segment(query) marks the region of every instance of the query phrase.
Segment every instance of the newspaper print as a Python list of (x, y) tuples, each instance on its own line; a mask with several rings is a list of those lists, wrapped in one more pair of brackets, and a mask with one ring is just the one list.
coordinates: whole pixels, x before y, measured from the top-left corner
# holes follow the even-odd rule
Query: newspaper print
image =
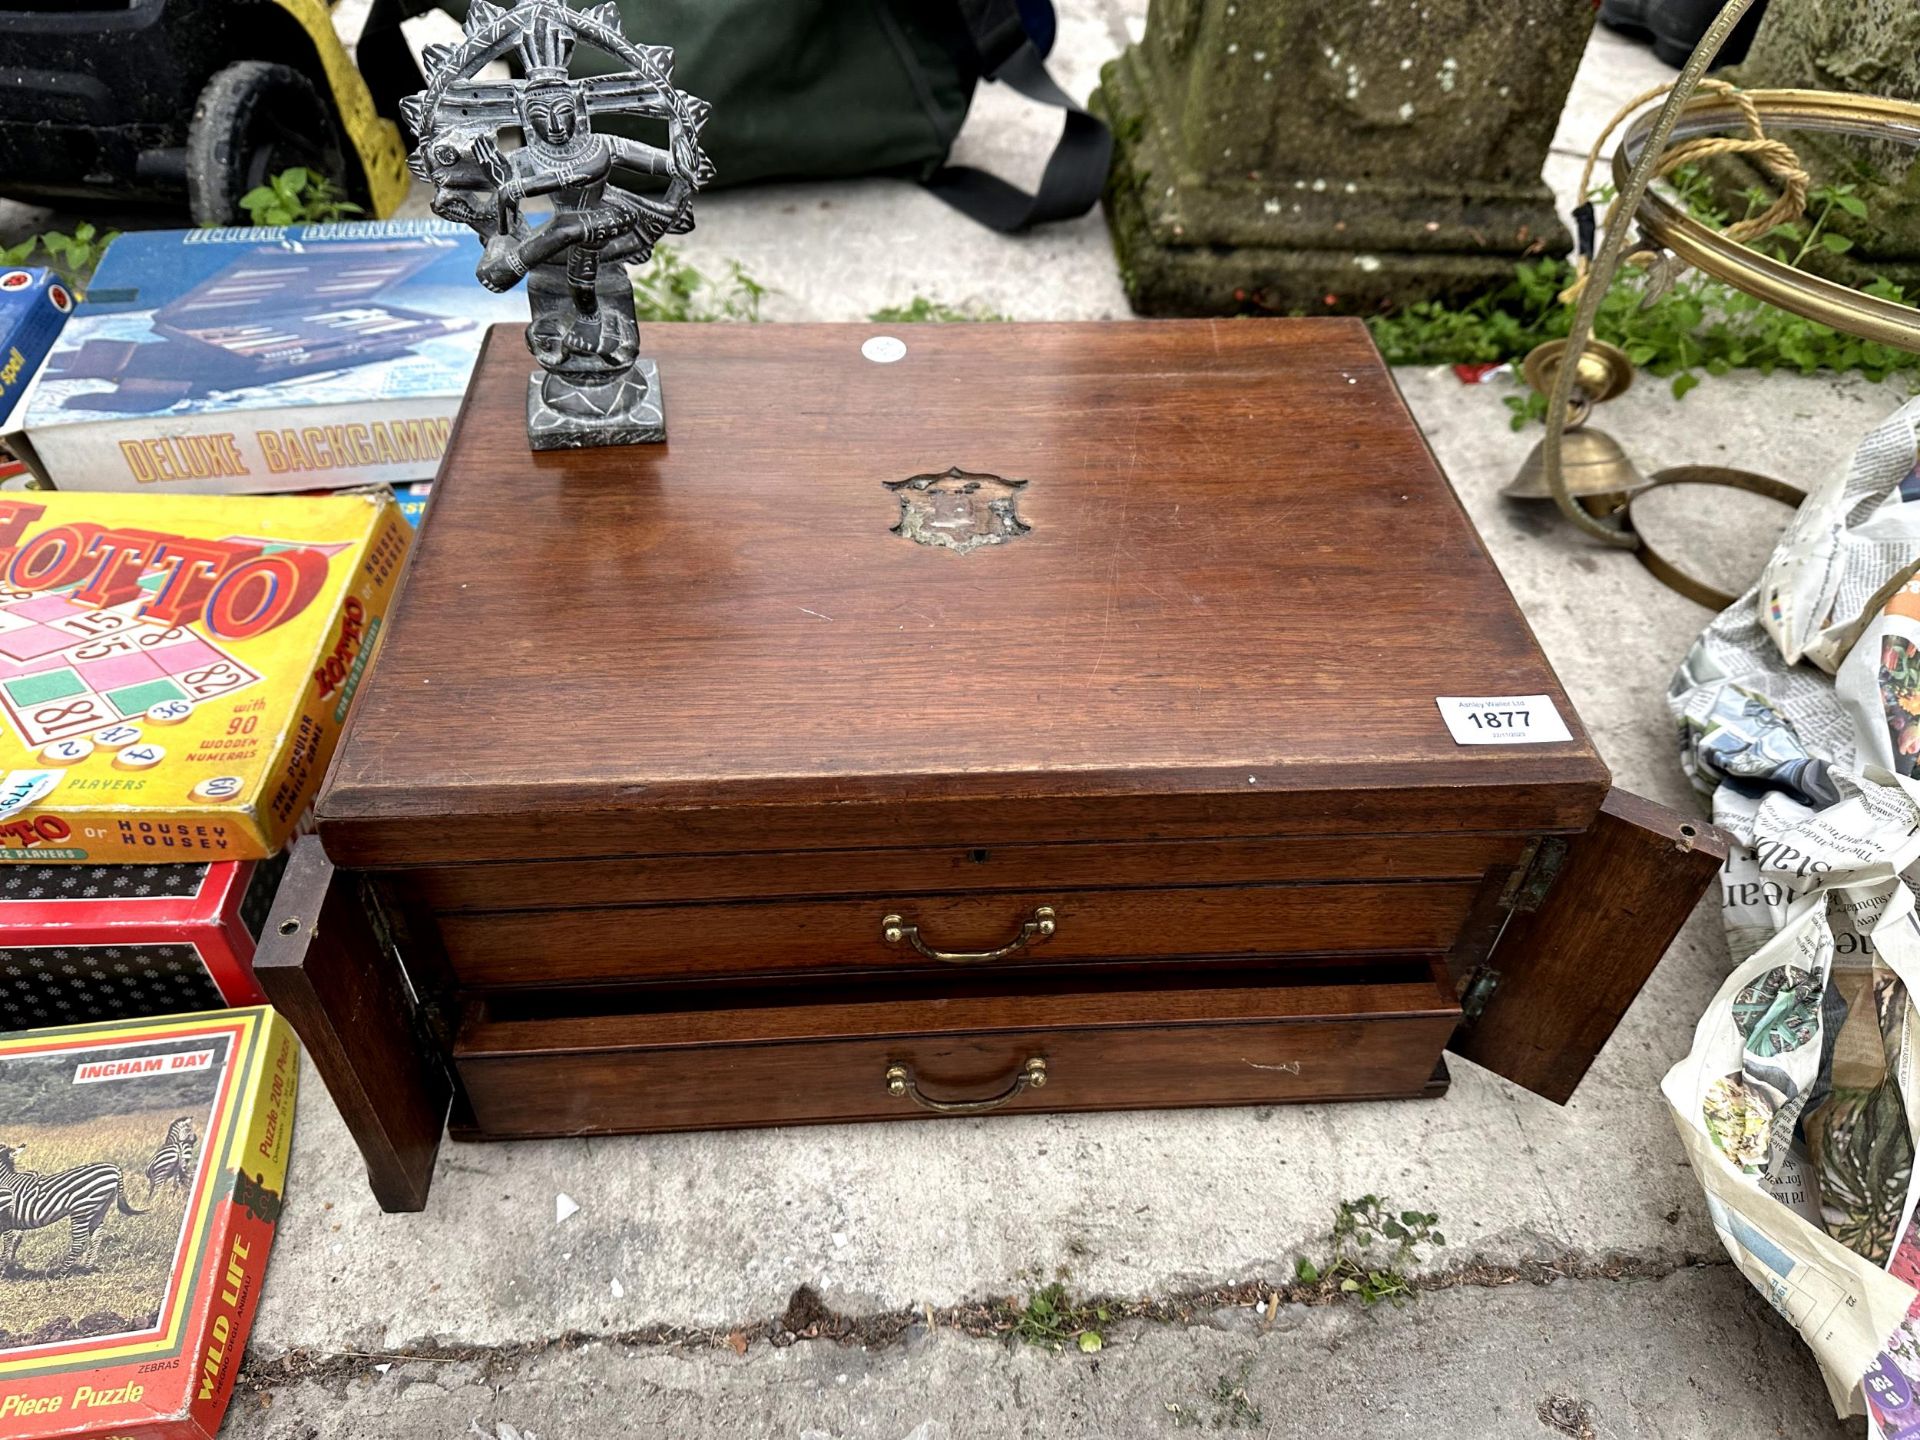
[(1920, 513), (1895, 491), (1914, 470), (1912, 424), (1905, 410), (1863, 440), (1850, 466), (1814, 489), (1785, 531), (1756, 587), (1765, 599), (1756, 615), (1782, 660), (1791, 665), (1804, 659), (1830, 674), (1836, 670), (1884, 585), (1911, 567), (1920, 545)]
[(1920, 882), (1920, 497), (1915, 401), (1865, 438), (1849, 466), (1810, 493), (1754, 587), (1706, 628), (1677, 671), (1669, 694), (1686, 772), (1735, 842), (1722, 875), (1722, 912), (1734, 967), (1699, 1023), (1690, 1053), (1666, 1075), (1662, 1087), (1720, 1238), (1737, 1266), (1810, 1343), (1839, 1414), (1868, 1414), (1871, 1435), (1920, 1440), (1920, 1225), (1915, 1225), (1915, 1158), (1920, 1130), (1920, 926), (1913, 885)]

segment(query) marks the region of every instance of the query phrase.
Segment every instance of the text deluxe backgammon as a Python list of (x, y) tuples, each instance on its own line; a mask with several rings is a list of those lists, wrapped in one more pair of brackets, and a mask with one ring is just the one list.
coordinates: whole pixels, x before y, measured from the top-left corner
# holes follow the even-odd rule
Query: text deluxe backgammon
[(518, 302), (491, 293), (474, 278), (467, 229), (433, 219), (300, 226), (135, 232), (115, 239), (62, 340), (50, 354), (9, 440), (41, 477), (62, 490), (237, 494), (428, 480), (433, 476), (486, 322), (519, 313)]

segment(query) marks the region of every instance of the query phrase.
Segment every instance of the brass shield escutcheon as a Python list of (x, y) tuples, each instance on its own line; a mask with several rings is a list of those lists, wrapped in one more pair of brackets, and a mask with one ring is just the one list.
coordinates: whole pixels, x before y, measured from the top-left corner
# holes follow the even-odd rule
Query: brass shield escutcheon
[(1016, 512), (1017, 497), (1029, 482), (951, 467), (944, 472), (918, 475), (905, 480), (884, 482), (899, 498), (900, 516), (891, 531), (924, 546), (951, 549), (962, 555), (980, 547), (1008, 543), (1032, 529)]

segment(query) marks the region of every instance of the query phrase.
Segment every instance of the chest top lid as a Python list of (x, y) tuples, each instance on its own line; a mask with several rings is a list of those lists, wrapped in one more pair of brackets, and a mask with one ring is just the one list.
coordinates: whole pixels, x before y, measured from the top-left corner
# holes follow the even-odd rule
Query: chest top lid
[[(522, 429), (530, 361), (517, 326), (491, 332), (442, 468), (401, 599), (319, 802), (319, 827), (336, 862), (374, 866), (571, 856), (1259, 834), (1582, 829), (1597, 810), (1608, 775), (1358, 322), (1271, 321), (953, 326), (652, 326), (643, 337), (664, 378), (668, 444), (529, 454)], [(1461, 746), (1449, 735), (1435, 697), (1548, 695), (1573, 737), (1555, 744)]]

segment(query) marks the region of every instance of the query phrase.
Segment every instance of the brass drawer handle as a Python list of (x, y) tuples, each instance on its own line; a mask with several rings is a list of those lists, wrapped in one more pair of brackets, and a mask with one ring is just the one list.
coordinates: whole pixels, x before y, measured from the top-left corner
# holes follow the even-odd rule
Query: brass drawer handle
[(896, 947), (906, 944), (928, 958), (947, 964), (970, 965), (987, 963), (1003, 959), (1033, 945), (1043, 943), (1057, 932), (1055, 912), (1049, 905), (1034, 909), (1033, 917), (1022, 925), (1019, 934), (1008, 943), (994, 950), (979, 952), (947, 952), (930, 947), (922, 939), (917, 925), (905, 922), (899, 914), (890, 914), (882, 918), (882, 935), (886, 944)]
[(1028, 1059), (1004, 1092), (986, 1099), (965, 1101), (942, 1101), (925, 1095), (919, 1088), (910, 1066), (896, 1063), (888, 1067), (885, 1076), (887, 1091), (895, 1097), (906, 1097), (925, 1110), (943, 1114), (967, 1114), (991, 1111), (1006, 1105), (1029, 1087), (1036, 1089), (1044, 1087), (1047, 1080), (1047, 1066), (1044, 1058), (1035, 1056)]

